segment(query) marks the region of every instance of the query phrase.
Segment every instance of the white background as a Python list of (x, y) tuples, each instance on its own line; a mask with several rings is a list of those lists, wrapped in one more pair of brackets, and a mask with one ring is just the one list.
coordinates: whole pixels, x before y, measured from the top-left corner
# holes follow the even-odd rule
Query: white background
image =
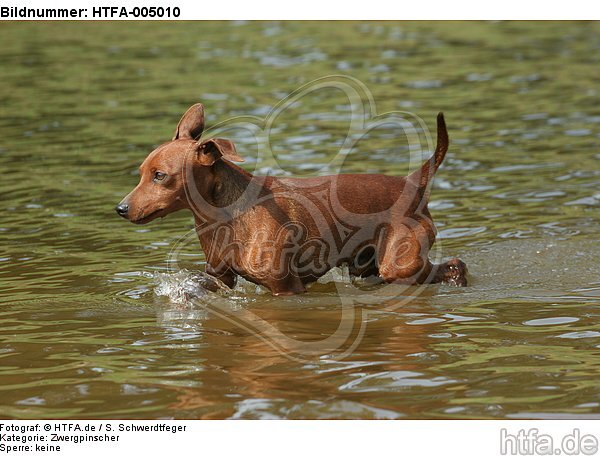
[(9, 0), (1, 2), (0, 6), (11, 6), (35, 8), (88, 8), (106, 6), (125, 6), (129, 8), (147, 6), (180, 7), (181, 13), (180, 20), (215, 20), (219, 19), (234, 20), (311, 19), (378, 20), (438, 20), (442, 19), (463, 20), (494, 20), (517, 19), (559, 20), (574, 19), (585, 20), (600, 19), (600, 2), (589, 0), (549, 1), (529, 0), (498, 0), (494, 1), (474, 0), (344, 0), (298, 0), (294, 1), (276, 0), (123, 0), (72, 1), (74, 0), (40, 1)]
[[(482, 421), (404, 421), (393, 421), (163, 421), (162, 423), (187, 426), (187, 431), (173, 434), (168, 432), (108, 432), (121, 437), (117, 443), (60, 443), (61, 449), (59, 455), (87, 455), (109, 456), (126, 455), (174, 455), (201, 454), (214, 455), (307, 456), (400, 455), (405, 456), (434, 455), (486, 456), (500, 454), (500, 435), (502, 427), (515, 436), (521, 429), (538, 428), (538, 434), (546, 434), (552, 437), (556, 448), (560, 448), (563, 437), (573, 433), (574, 428), (579, 429), (580, 435), (592, 434), (600, 440), (600, 424), (596, 421), (525, 421), (521, 420), (505, 421), (496, 420)], [(111, 423), (115, 430), (120, 423), (139, 425), (156, 425), (159, 421), (77, 421), (81, 426)], [(3, 424), (50, 424), (53, 429), (56, 423), (70, 423), (66, 421), (21, 421), (2, 421)], [(60, 434), (79, 435), (75, 432), (64, 432)], [(11, 454), (37, 454), (16, 452)]]

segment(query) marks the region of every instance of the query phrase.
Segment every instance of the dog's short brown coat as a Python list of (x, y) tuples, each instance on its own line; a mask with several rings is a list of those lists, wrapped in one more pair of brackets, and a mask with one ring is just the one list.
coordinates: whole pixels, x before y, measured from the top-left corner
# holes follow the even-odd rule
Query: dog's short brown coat
[(437, 120), (437, 144), (434, 155), (417, 170), (405, 177), (376, 174), (344, 174), (307, 178), (280, 178), (253, 175), (231, 162), (243, 161), (230, 140), (216, 138), (198, 140), (204, 130), (204, 106), (196, 103), (185, 113), (178, 124), (173, 139), (154, 150), (140, 166), (140, 183), (117, 207), (117, 213), (135, 223), (146, 223), (180, 209), (192, 209), (196, 228), (207, 262), (206, 272), (221, 279), (227, 286), (234, 287), (237, 275), (268, 288), (275, 295), (303, 293), (306, 285), (316, 280), (333, 267), (348, 264), (351, 274), (358, 276), (378, 276), (385, 281), (412, 284), (443, 282), (459, 286), (466, 286), (466, 265), (458, 258), (434, 266), (428, 257), (436, 232), (427, 206), (431, 179), (443, 160), (448, 148), (448, 137), (443, 114), (439, 114)]

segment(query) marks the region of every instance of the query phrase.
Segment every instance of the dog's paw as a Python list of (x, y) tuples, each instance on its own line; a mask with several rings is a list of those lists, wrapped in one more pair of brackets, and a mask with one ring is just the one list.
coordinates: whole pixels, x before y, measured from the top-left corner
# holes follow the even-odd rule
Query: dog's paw
[(444, 264), (444, 270), (442, 283), (450, 285), (459, 287), (463, 287), (467, 286), (467, 267), (465, 263), (459, 259), (456, 258), (449, 261)]

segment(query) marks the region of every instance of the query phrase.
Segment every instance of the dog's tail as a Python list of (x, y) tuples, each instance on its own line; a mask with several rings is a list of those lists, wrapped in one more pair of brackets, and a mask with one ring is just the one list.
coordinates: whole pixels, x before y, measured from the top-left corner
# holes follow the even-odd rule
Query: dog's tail
[(437, 143), (435, 151), (432, 157), (424, 163), (420, 169), (412, 173), (409, 177), (409, 179), (417, 184), (419, 188), (425, 190), (428, 186), (430, 181), (443, 161), (449, 146), (449, 138), (443, 113), (441, 111), (437, 116)]

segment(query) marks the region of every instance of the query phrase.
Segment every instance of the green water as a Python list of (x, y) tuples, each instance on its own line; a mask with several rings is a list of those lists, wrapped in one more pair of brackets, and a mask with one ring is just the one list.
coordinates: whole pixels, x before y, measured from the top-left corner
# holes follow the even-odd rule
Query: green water
[[(2, 168), (0, 236), (0, 418), (600, 418), (600, 297), (598, 225), (600, 221), (600, 25), (596, 23), (324, 23), (164, 23), (18, 23), (0, 23), (0, 164)], [(436, 112), (445, 111), (452, 143), (447, 159), (435, 179), (431, 207), (444, 257), (459, 256), (470, 266), (471, 286), (461, 289), (435, 285), (418, 290), (351, 285), (336, 273), (329, 283), (315, 285), (306, 295), (276, 299), (246, 284), (229, 296), (206, 295), (199, 304), (176, 299), (188, 275), (169, 271), (171, 248), (194, 226), (189, 213), (178, 213), (140, 228), (115, 215), (114, 207), (137, 182), (136, 168), (154, 146), (170, 139), (179, 117), (191, 103), (204, 102), (209, 126), (237, 115), (265, 116), (284, 96), (313, 79), (334, 74), (351, 75), (370, 89), (379, 111), (411, 111), (433, 128)], [(278, 117), (269, 139), (283, 172), (305, 176), (326, 173), (348, 130), (348, 105), (342, 93), (324, 90), (308, 96)], [(408, 140), (396, 132), (383, 129), (367, 138), (345, 161), (343, 171), (405, 174), (408, 168)], [(335, 333), (344, 314), (339, 296), (352, 297), (355, 326), (338, 351), (303, 353), (283, 350), (269, 334), (277, 330), (296, 341), (320, 341)], [(257, 156), (251, 143), (242, 136), (234, 138), (250, 172), (274, 171), (273, 162)], [(182, 250), (180, 267), (203, 269), (203, 254), (193, 241)], [(216, 303), (227, 308), (227, 319), (205, 308)], [(268, 324), (266, 334), (249, 323), (260, 320)]]

